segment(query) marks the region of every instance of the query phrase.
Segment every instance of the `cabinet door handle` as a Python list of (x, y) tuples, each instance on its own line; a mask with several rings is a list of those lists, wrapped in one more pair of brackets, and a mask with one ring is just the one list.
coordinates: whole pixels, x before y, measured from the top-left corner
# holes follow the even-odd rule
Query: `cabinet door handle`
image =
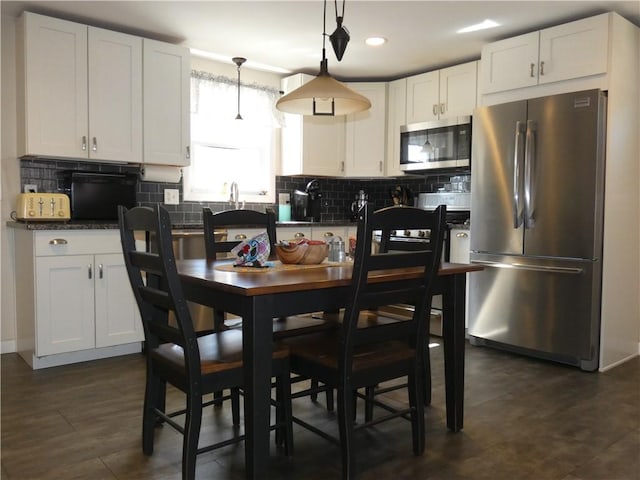
[(87, 138), (86, 136), (82, 136), (82, 147), (81, 147), (83, 151), (86, 151), (87, 149)]
[(328, 231), (323, 234), (324, 239), (325, 238), (327, 238), (334, 237), (334, 233), (330, 231)]
[(103, 264), (99, 264), (99, 278), (102, 279), (103, 279)]
[(304, 233), (300, 232), (298, 232), (294, 234), (294, 238), (298, 239), (299, 238), (303, 238), (305, 237)]
[(341, 172), (344, 172), (345, 170), (345, 162), (343, 162), (345, 161), (341, 162)]
[(97, 146), (97, 138), (95, 137), (93, 137), (92, 142), (92, 150), (93, 152), (97, 152), (98, 147)]
[(541, 61), (540, 64), (540, 68), (539, 73), (540, 71), (540, 76), (543, 76), (544, 74), (544, 61)]
[(190, 159), (190, 146), (186, 146), (186, 158), (189, 159)]
[(440, 113), (443, 114), (445, 113), (445, 103), (441, 103), (440, 106)]
[(534, 78), (535, 77), (534, 72), (535, 65), (536, 64), (532, 63), (530, 65), (530, 77)]
[(56, 238), (49, 241), (50, 246), (51, 245), (65, 245), (69, 242), (65, 239), (61, 238)]
[(436, 116), (438, 115), (438, 106), (437, 104), (433, 104), (432, 111), (433, 115)]
[(383, 172), (383, 163), (381, 160), (379, 163), (379, 171), (382, 172)]
[(88, 266), (88, 278), (91, 279), (92, 279), (92, 266), (90, 263)]
[(247, 238), (246, 234), (242, 234), (236, 234), (234, 238), (236, 240), (241, 240), (241, 241), (246, 239)]
[(456, 238), (464, 238), (468, 237), (468, 234), (464, 232), (461, 232), (456, 234)]

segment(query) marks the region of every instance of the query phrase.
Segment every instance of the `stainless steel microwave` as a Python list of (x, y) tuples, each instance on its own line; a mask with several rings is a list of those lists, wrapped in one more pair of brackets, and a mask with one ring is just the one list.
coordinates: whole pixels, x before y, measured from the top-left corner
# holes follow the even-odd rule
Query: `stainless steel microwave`
[(400, 132), (401, 139), (400, 164), (400, 169), (407, 172), (460, 167), (469, 167), (471, 154), (471, 116), (461, 116), (442, 120), (412, 124), (401, 127)]

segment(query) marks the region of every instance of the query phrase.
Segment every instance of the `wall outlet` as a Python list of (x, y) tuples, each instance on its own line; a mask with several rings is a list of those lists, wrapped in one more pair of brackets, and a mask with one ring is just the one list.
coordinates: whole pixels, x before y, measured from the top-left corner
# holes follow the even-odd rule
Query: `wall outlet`
[(164, 189), (164, 204), (169, 205), (179, 205), (179, 190), (177, 189)]
[(23, 187), (23, 193), (36, 193), (38, 192), (38, 188), (36, 184), (24, 184)]

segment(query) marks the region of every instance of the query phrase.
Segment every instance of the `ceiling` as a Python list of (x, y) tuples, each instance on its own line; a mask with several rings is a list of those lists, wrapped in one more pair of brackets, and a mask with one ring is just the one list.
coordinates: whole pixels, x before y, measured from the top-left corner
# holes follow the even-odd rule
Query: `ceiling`
[[(326, 44), (329, 72), (340, 80), (388, 80), (480, 58), (482, 44), (489, 42), (608, 11), (615, 11), (640, 26), (640, 1), (404, 1), (350, 0), (345, 3), (344, 26), (350, 31), (351, 39), (341, 62), (337, 61), (328, 38)], [(230, 62), (231, 57), (240, 56), (248, 58), (247, 67), (259, 68), (259, 64), (283, 68), (284, 72), (317, 74), (322, 52), (323, 2), (318, 0), (272, 1), (6, 1), (0, 2), (3, 15), (17, 16), (25, 10), (170, 42), (213, 53)], [(480, 22), (488, 17), (502, 25), (496, 28), (465, 34), (456, 34), (458, 29)], [(328, 0), (326, 30), (329, 35), (336, 27), (336, 0)], [(373, 35), (386, 37), (389, 43), (377, 48), (365, 46), (364, 39)], [(343, 1), (337, 0), (338, 11), (342, 11)]]

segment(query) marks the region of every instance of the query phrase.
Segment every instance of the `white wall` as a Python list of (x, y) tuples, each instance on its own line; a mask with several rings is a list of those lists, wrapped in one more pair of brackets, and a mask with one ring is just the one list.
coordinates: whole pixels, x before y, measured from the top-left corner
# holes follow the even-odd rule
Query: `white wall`
[(13, 240), (12, 231), (6, 227), (6, 223), (10, 218), (11, 211), (15, 208), (15, 198), (20, 189), (19, 183), (19, 162), (17, 158), (16, 123), (16, 91), (15, 18), (2, 16), (1, 33), (1, 105), (0, 180), (0, 293), (0, 352), (16, 351), (15, 287), (14, 282)]

